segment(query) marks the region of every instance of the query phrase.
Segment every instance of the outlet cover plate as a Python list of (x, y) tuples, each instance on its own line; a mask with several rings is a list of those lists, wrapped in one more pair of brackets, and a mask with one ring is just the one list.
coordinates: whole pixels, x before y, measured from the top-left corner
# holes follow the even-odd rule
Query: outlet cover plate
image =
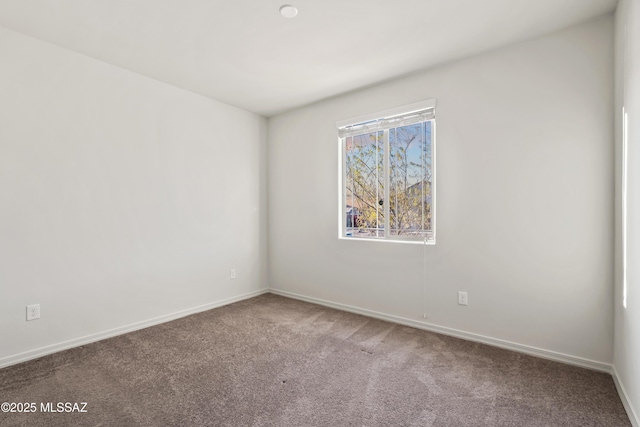
[(27, 321), (39, 319), (40, 317), (40, 304), (32, 304), (34, 305), (30, 305), (26, 306), (26, 319)]
[(458, 291), (458, 304), (460, 305), (467, 306), (468, 304), (468, 293), (464, 291)]

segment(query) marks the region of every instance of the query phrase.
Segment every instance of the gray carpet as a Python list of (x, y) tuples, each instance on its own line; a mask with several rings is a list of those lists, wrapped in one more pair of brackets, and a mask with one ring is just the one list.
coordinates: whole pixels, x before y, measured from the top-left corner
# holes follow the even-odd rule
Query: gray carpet
[(0, 402), (36, 402), (38, 406), (43, 402), (87, 402), (86, 413), (42, 413), (28, 414), (0, 413), (0, 426), (142, 426), (458, 426), (630, 426), (629, 421), (609, 375), (318, 306), (269, 294), (0, 370)]

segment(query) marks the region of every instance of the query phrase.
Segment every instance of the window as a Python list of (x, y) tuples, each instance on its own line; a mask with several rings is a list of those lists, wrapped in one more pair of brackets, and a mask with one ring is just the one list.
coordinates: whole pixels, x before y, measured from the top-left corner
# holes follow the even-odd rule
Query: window
[(435, 102), (431, 100), (383, 112), (343, 121), (337, 124), (340, 144), (340, 237), (350, 239), (365, 239), (435, 243)]
[(628, 144), (628, 113), (623, 105), (622, 112), (622, 177), (621, 181), (622, 205), (622, 259), (623, 269), (622, 267), (623, 283), (622, 298), (623, 308), (627, 309), (627, 291), (628, 277), (627, 273), (628, 247), (627, 243), (628, 223)]

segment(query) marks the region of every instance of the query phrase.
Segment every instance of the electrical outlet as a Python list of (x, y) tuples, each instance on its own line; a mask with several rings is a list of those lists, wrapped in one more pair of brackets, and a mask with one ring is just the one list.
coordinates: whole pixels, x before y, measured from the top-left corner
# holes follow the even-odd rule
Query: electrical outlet
[(33, 304), (35, 305), (30, 305), (26, 306), (26, 320), (28, 321), (38, 319), (40, 318), (40, 304)]
[(235, 279), (236, 277), (236, 271), (235, 269), (231, 269), (230, 274), (230, 279)]
[(463, 291), (458, 291), (458, 304), (461, 305), (467, 306), (468, 304), (468, 296), (467, 292)]

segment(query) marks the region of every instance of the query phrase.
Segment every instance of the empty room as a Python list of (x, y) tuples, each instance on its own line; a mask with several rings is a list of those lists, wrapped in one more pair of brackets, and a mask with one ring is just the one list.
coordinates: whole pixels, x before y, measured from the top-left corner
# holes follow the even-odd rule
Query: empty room
[(273, 0), (55, 0), (0, 0), (0, 426), (640, 426), (640, 6), (640, 0), (300, 0), (287, 4)]

